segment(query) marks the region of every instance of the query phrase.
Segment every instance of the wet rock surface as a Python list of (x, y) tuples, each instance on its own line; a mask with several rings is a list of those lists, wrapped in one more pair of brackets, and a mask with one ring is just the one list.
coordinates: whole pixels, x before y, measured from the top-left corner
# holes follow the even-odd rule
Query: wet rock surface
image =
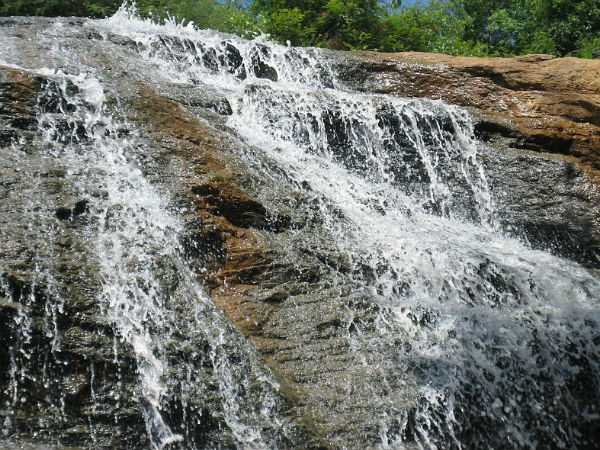
[[(144, 428), (133, 399), (137, 395), (135, 367), (125, 348), (118, 340), (103, 316), (100, 306), (94, 297), (98, 284), (84, 226), (88, 200), (78, 199), (65, 168), (48, 157), (50, 147), (41, 143), (37, 131), (37, 99), (44, 78), (4, 67), (0, 72), (4, 80), (0, 89), (2, 127), (9, 139), (1, 148), (0, 238), (2, 242), (0, 253), (0, 298), (2, 357), (2, 405), (3, 435), (9, 434), (15, 441), (28, 440), (35, 434), (40, 442), (59, 442), (63, 445), (77, 446), (93, 444), (96, 448), (126, 448), (139, 439), (133, 430)], [(114, 389), (117, 384), (123, 387), (116, 395)], [(117, 425), (113, 417), (119, 417)]]
[(353, 87), (370, 92), (387, 93), (403, 97), (422, 97), (437, 99), (470, 108), (478, 119), (476, 130), (479, 136), (490, 145), (484, 155), (487, 173), (498, 197), (499, 213), (504, 223), (529, 239), (532, 245), (566, 255), (592, 267), (599, 266), (600, 231), (598, 227), (600, 167), (600, 61), (574, 58), (556, 58), (549, 55), (529, 55), (512, 58), (490, 58), (456, 57), (441, 54), (407, 53), (388, 54), (363, 52), (351, 63), (342, 63), (342, 78)]
[(363, 85), (365, 89), (393, 93), (397, 95), (439, 98), (454, 104), (478, 109), (505, 123), (521, 135), (520, 147), (530, 149), (576, 156), (592, 167), (599, 168), (598, 141), (600, 90), (599, 82), (600, 66), (599, 61), (574, 58), (557, 58), (547, 55), (529, 55), (512, 58), (478, 58), (416, 53), (382, 54), (364, 53), (362, 63), (353, 71), (347, 71), (348, 78)]
[[(181, 180), (176, 181), (178, 202), (191, 210), (185, 218), (189, 224), (187, 237), (191, 264), (208, 270), (201, 274), (212, 298), (232, 322), (256, 347), (276, 374), (302, 423), (311, 434), (317, 447), (342, 448), (349, 437), (359, 431), (368, 433), (364, 442), (379, 440), (377, 424), (382, 418), (375, 413), (383, 403), (390, 408), (409, 402), (407, 394), (399, 390), (392, 396), (384, 387), (385, 377), (377, 359), (377, 370), (362, 364), (362, 345), (373, 347), (388, 345), (379, 341), (375, 328), (378, 312), (352, 293), (354, 281), (337, 273), (337, 265), (318, 222), (311, 224), (311, 218), (297, 217), (303, 201), (290, 185), (287, 189), (280, 178), (270, 182), (275, 174), (240, 165), (239, 152), (253, 151), (233, 136), (223, 134), (211, 126), (200, 122), (181, 107), (144, 89), (135, 100), (137, 119), (155, 138), (155, 142), (179, 140), (171, 155), (176, 164), (193, 168), (193, 172), (184, 179), (187, 189), (181, 190)], [(359, 326), (365, 335), (358, 338), (352, 349), (353, 333)], [(180, 123), (190, 123), (190, 127), (182, 134)], [(374, 422), (370, 430), (364, 431), (364, 422)], [(344, 416), (331, 415), (332, 408)], [(352, 399), (342, 394), (352, 391)], [(364, 379), (371, 379), (373, 383), (363, 384)], [(169, 111), (167, 120), (162, 111)], [(195, 251), (202, 255), (196, 260)], [(385, 364), (394, 367), (392, 361)]]
[[(258, 165), (246, 156), (257, 153), (225, 125), (232, 108), (223, 92), (207, 86), (188, 96), (185, 85), (163, 83), (145, 74), (138, 43), (85, 28), (83, 21), (56, 19), (69, 46), (78, 49), (77, 63), (66, 61), (64, 71), (76, 71), (80, 61), (101, 72), (111, 112), (123, 122), (122, 135), (134, 134), (140, 150), (135, 159), (145, 177), (169, 195), (172, 207), (186, 224), (180, 238), (186, 262), (233, 325), (254, 348), (279, 384), (276, 393), (282, 415), (293, 423), (293, 432), (279, 443), (280, 448), (369, 448), (396, 437), (415, 418), (414, 381), (404, 379), (401, 353), (388, 350), (411, 346), (401, 325), (385, 319), (388, 306), (375, 301), (369, 287), (356, 281), (376, 279), (386, 268), (362, 265), (336, 246), (307, 183), (300, 187), (267, 160)], [(38, 128), (39, 109), (58, 109), (61, 99), (39, 100), (41, 89), (49, 82), (44, 76), (9, 67), (0, 67), (0, 324), (0, 344), (12, 352), (0, 354), (0, 390), (2, 430), (11, 445), (29, 445), (33, 448), (135, 449), (148, 447), (136, 362), (131, 349), (108, 322), (98, 299), (101, 281), (92, 248), (95, 228), (89, 224), (89, 211), (108, 194), (102, 190), (81, 193), (70, 180), (77, 175), (48, 156), (52, 150)], [(519, 67), (530, 64), (549, 68), (537, 78), (514, 79), (512, 66), (467, 62), (456, 68), (444, 58), (442, 69), (424, 55), (406, 55), (406, 59), (421, 58), (410, 67), (393, 55), (367, 55), (362, 62), (344, 61), (347, 79), (365, 90), (408, 96), (438, 97), (483, 111), (478, 131), (490, 144), (482, 156), (504, 226), (533, 244), (598, 268), (598, 196), (595, 183), (598, 169), (594, 82), (585, 77), (571, 81), (573, 108), (563, 117), (555, 102), (563, 85), (552, 78), (558, 63), (542, 58), (514, 62)], [(174, 443), (170, 448), (235, 448), (216, 393), (219, 388), (203, 339), (186, 339), (187, 324), (182, 322), (180, 335), (166, 350), (177, 373), (173, 385), (187, 378), (180, 360), (203, 359), (203, 376), (189, 380), (194, 396), (185, 407), (174, 394), (166, 419), (174, 428), (192, 413), (196, 418), (187, 444)], [(44, 58), (44, 44), (25, 44), (25, 36), (43, 32), (49, 21), (17, 18), (0, 20), (4, 36), (10, 36), (11, 45), (24, 45), (20, 64), (27, 67)], [(247, 75), (237, 48), (227, 44), (225, 54), (194, 55), (206, 66), (225, 64), (230, 72), (243, 80)], [(168, 53), (173, 61), (182, 60), (194, 45), (165, 37), (151, 51)], [(277, 81), (277, 72), (263, 60), (265, 55), (259, 47), (253, 62), (256, 77)], [(404, 433), (405, 449), (413, 445), (413, 424)], [(414, 319), (425, 327), (436, 320), (424, 314)], [(194, 306), (175, 304), (185, 318)], [(513, 101), (500, 111), (500, 97)], [(528, 115), (517, 113), (530, 100)], [(47, 233), (41, 236), (32, 223), (39, 224)], [(27, 381), (16, 381), (15, 367)], [(555, 97), (544, 97), (545, 90), (556, 92)], [(24, 348), (28, 358), (13, 351)], [(549, 126), (533, 126), (536, 119)], [(67, 136), (77, 136), (77, 126)]]
[[(76, 110), (52, 87), (53, 79), (23, 70), (3, 67), (0, 72), (3, 81), (0, 87), (1, 124), (6, 139), (2, 147), (0, 249), (0, 313), (3, 325), (0, 337), (3, 347), (1, 365), (2, 435), (9, 438), (3, 445), (18, 448), (138, 449), (150, 447), (144, 416), (146, 407), (139, 383), (139, 368), (132, 349), (107, 317), (106, 305), (102, 304), (98, 262), (94, 253), (95, 225), (87, 211), (109, 195), (104, 190), (81, 192), (75, 180), (80, 174), (54, 157), (53, 141), (66, 145), (86, 144), (88, 130), (67, 120), (60, 134), (50, 134), (50, 142), (45, 140), (39, 127), (39, 115), (49, 113), (62, 120), (61, 114)], [(181, 98), (181, 89), (174, 88), (161, 96), (149, 84), (117, 76), (106, 81), (113, 87), (107, 103), (120, 106), (112, 111), (117, 117), (137, 123), (149, 133), (143, 144), (153, 153), (140, 155), (146, 177), (161, 181), (162, 188), (173, 190), (174, 207), (192, 209), (196, 200), (191, 184), (201, 185), (200, 171), (211, 173), (223, 167), (222, 158), (209, 141), (220, 137), (219, 133), (212, 137), (195, 116), (169, 98)], [(177, 363), (188, 361), (195, 354), (204, 359), (202, 379), (187, 379), (193, 394), (184, 401), (173, 397), (166, 419), (174, 429), (182, 428), (185, 416), (193, 417), (186, 448), (203, 448), (217, 443), (225, 449), (233, 446), (219, 401), (207, 344), (190, 338), (183, 332), (167, 351), (172, 359), (173, 371), (186, 371)], [(189, 234), (182, 237), (193, 250), (190, 261), (202, 273), (208, 265), (219, 266), (225, 254), (220, 235), (207, 224), (190, 217)], [(227, 101), (210, 93), (198, 100), (185, 98), (184, 104), (218, 122), (214, 113), (231, 113)], [(231, 214), (238, 205), (249, 205), (248, 213), (264, 221), (265, 208), (238, 188), (233, 188), (238, 197), (219, 202), (218, 206)], [(298, 423), (294, 441), (310, 448), (319, 446), (318, 439), (297, 413), (286, 413)], [(44, 27), (46, 21), (34, 22), (17, 19), (6, 23)], [(107, 53), (95, 50), (94, 57), (111, 59), (110, 47)], [(31, 47), (28, 62), (43, 56)], [(292, 444), (283, 440), (276, 445), (291, 448)], [(281, 394), (281, 401), (290, 409), (291, 403)], [(85, 46), (89, 39), (84, 35), (79, 37)], [(131, 131), (123, 128), (117, 134), (126, 135)], [(50, 95), (43, 91), (46, 86), (51, 86)], [(77, 95), (76, 86), (66, 88)], [(188, 389), (174, 384), (174, 390)]]

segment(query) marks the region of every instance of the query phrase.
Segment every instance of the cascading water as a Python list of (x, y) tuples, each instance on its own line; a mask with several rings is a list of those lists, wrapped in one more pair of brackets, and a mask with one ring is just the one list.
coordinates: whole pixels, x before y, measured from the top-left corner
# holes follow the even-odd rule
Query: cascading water
[[(143, 413), (148, 441), (146, 445), (153, 449), (234, 446), (245, 448), (273, 448), (288, 446), (295, 426), (278, 413), (283, 407), (277, 393), (279, 386), (262, 367), (256, 356), (205, 294), (186, 264), (180, 242), (184, 227), (171, 210), (168, 201), (145, 178), (136, 161), (144, 147), (126, 132), (127, 126), (113, 119), (106, 106), (104, 89), (98, 80), (82, 69), (77, 76), (46, 70), (38, 71), (46, 80), (38, 100), (39, 114), (37, 120), (47, 158), (67, 163), (66, 175), (76, 180), (74, 188), (80, 199), (71, 210), (57, 209), (57, 216), (71, 221), (84, 213), (89, 224), (85, 232), (94, 245), (91, 257), (100, 277), (98, 297), (102, 314), (115, 330), (114, 357), (117, 364), (125, 357), (118, 354), (123, 342), (132, 350), (139, 380), (135, 401)], [(4, 284), (2, 291), (18, 305), (19, 314), (14, 319), (18, 337), (10, 351), (10, 381), (6, 394), (8, 405), (13, 408), (28, 401), (28, 382), (50, 384), (56, 374), (29, 375), (27, 362), (34, 354), (32, 347), (32, 317), (26, 312), (45, 297), (52, 308), (44, 313), (44, 318), (50, 320), (62, 314), (60, 294), (49, 292), (37, 293), (35, 284), (24, 293)], [(217, 437), (209, 438), (203, 435), (202, 399), (211, 391), (216, 391), (224, 424)], [(90, 362), (92, 409), (105, 407), (94, 393), (94, 361)], [(36, 267), (42, 286), (50, 285), (51, 267)], [(58, 343), (61, 337), (55, 320), (54, 327), (44, 326), (45, 333)], [(176, 341), (192, 352), (180, 361), (176, 356), (181, 350), (172, 348)], [(118, 381), (109, 396), (118, 405), (122, 395)], [(89, 425), (93, 447), (102, 445), (95, 438), (97, 425), (92, 421)], [(69, 364), (68, 358), (52, 355), (53, 364)], [(204, 375), (208, 370), (214, 374), (216, 386), (207, 383)], [(12, 434), (11, 420), (6, 418), (3, 434)], [(174, 426), (169, 426), (165, 419), (166, 415), (179, 418)], [(39, 225), (38, 231), (55, 228), (51, 224)], [(64, 399), (58, 398), (56, 408), (64, 410)], [(61, 351), (53, 343), (52, 352)]]
[[(253, 147), (240, 158), (296, 187), (307, 200), (303, 208), (319, 223), (313, 227), (346, 262), (339, 270), (355, 291), (377, 307), (376, 334), (382, 338), (377, 348), (391, 364), (379, 368), (389, 389), (404, 390), (414, 399), (387, 411), (377, 421), (379, 441), (365, 444), (382, 448), (467, 449), (595, 448), (600, 428), (600, 280), (587, 270), (570, 261), (533, 249), (502, 233), (480, 156), (485, 147), (474, 138), (472, 121), (466, 111), (440, 102), (361, 94), (339, 84), (329, 58), (315, 50), (281, 47), (261, 39), (250, 41), (170, 23), (160, 25), (136, 18), (134, 10), (122, 8), (113, 18), (85, 23), (98, 39), (123, 45), (142, 57), (153, 84), (180, 83), (190, 90), (211, 86), (226, 94), (233, 111), (226, 123)], [(264, 372), (257, 358), (201, 291), (182, 256), (179, 239), (184, 229), (165, 196), (147, 180), (135, 162), (143, 151), (141, 136), (122, 135), (128, 125), (110, 117), (102, 84), (87, 67), (79, 67), (79, 75), (44, 73), (52, 81), (41, 95), (38, 122), (52, 148), (52, 157), (70, 161), (67, 168), (91, 220), (88, 232), (96, 241), (94, 253), (101, 279), (99, 293), (105, 313), (117, 335), (133, 348), (149, 444), (155, 448), (237, 447), (242, 448), (294, 448), (292, 425), (278, 413), (277, 384)], [(228, 435), (213, 443), (194, 440), (194, 427), (201, 414), (202, 370), (208, 366), (213, 373)], [(181, 333), (188, 348), (208, 348), (206, 361), (176, 362), (170, 343)], [(361, 337), (361, 324), (351, 322), (347, 339), (355, 352), (368, 362), (374, 338)], [(27, 314), (19, 315), (23, 339), (18, 345), (27, 353)], [(308, 231), (291, 232), (291, 249), (300, 248)], [(172, 425), (179, 416), (187, 417), (177, 430)], [(18, 393), (15, 375), (9, 386)], [(28, 300), (15, 298), (26, 309)]]

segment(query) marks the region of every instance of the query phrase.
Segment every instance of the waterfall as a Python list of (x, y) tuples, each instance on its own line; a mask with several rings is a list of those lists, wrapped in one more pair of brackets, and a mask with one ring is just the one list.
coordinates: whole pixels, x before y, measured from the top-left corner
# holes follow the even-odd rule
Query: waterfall
[[(191, 91), (212, 88), (225, 95), (231, 108), (224, 125), (249, 146), (238, 155), (244, 164), (301, 193), (303, 201), (296, 212), (307, 219), (305, 226), (289, 231), (289, 251), (300, 253), (312, 244), (306, 239), (315, 233), (342, 262), (332, 262), (337, 275), (330, 284), (345, 281), (356, 298), (366, 298), (377, 315), (372, 324), (349, 321), (345, 338), (352, 349), (367, 366), (376, 347), (382, 366), (377, 368), (389, 389), (404, 392), (411, 400), (386, 409), (376, 421), (378, 441), (366, 444), (375, 448), (493, 449), (594, 448), (600, 427), (600, 278), (574, 262), (531, 247), (503, 231), (481, 156), (486, 144), (476, 140), (472, 118), (465, 110), (442, 102), (358, 93), (338, 80), (334, 58), (325, 52), (274, 45), (262, 37), (250, 41), (169, 21), (162, 25), (136, 17), (135, 10), (124, 7), (113, 17), (83, 24), (95, 39), (123, 47), (141, 58), (132, 70), (142, 68), (156, 87), (175, 83)], [(85, 216), (85, 236), (94, 246), (86, 252), (99, 276), (95, 290), (103, 316), (114, 331), (115, 366), (122, 367), (122, 345), (132, 349), (137, 379), (136, 405), (143, 410), (149, 448), (294, 448), (297, 430), (280, 397), (280, 385), (255, 352), (207, 296), (186, 260), (180, 243), (185, 227), (167, 192), (143, 173), (147, 148), (143, 134), (117, 115), (97, 70), (81, 63), (76, 74), (38, 68), (25, 69), (47, 79), (38, 100), (37, 128), (42, 131), (43, 158), (64, 166), (78, 202), (65, 213), (70, 221)], [(54, 272), (40, 250), (37, 279), (19, 293), (4, 280), (0, 291), (19, 307), (13, 323), (20, 335), (11, 347), (7, 402), (15, 407), (27, 393), (26, 381), (31, 352), (32, 320), (27, 310), (46, 298), (45, 330), (53, 339), (54, 364), (61, 362), (59, 322), (66, 300), (51, 278)], [(207, 436), (215, 442), (194, 440), (202, 417), (202, 401), (215, 394), (223, 423), (222, 433)], [(34, 230), (56, 230), (54, 223), (41, 224), (40, 206), (33, 199), (27, 206)], [(177, 359), (183, 350), (172, 346), (181, 341), (193, 356)], [(262, 193), (265, 203), (275, 202), (273, 195)], [(348, 441), (342, 447), (365, 445), (357, 436), (357, 444)], [(64, 399), (56, 398), (57, 410), (64, 409)], [(116, 387), (111, 397), (127, 396)], [(63, 58), (60, 48), (50, 57)], [(10, 435), (10, 422), (2, 429)]]
[[(149, 448), (161, 450), (182, 442), (186, 449), (206, 445), (192, 437), (202, 425), (198, 399), (216, 390), (226, 428), (220, 431), (219, 441), (245, 448), (272, 448), (287, 446), (294, 427), (279, 412), (283, 407), (277, 395), (278, 384), (258, 360), (254, 351), (246, 344), (204, 292), (185, 260), (181, 242), (183, 225), (169, 205), (169, 200), (146, 180), (139, 163), (145, 149), (138, 138), (126, 132), (128, 125), (115, 120), (109, 112), (103, 87), (97, 78), (83, 71), (76, 76), (49, 70), (40, 70), (46, 80), (38, 99), (38, 127), (43, 133), (41, 144), (45, 158), (66, 165), (66, 176), (74, 179), (78, 201), (72, 209), (58, 208), (56, 214), (59, 219), (73, 221), (84, 215), (89, 225), (85, 231), (94, 251), (83, 264), (93, 264), (99, 275), (98, 298), (102, 316), (114, 329), (114, 361), (120, 373), (122, 364), (129, 364), (119, 352), (123, 343), (132, 350), (139, 381), (136, 401), (143, 412)], [(4, 282), (1, 291), (19, 306), (15, 324), (19, 335), (10, 350), (10, 377), (7, 402), (12, 409), (29, 400), (28, 383), (53, 384), (55, 374), (29, 375), (29, 360), (35, 356), (32, 340), (33, 317), (29, 313), (42, 299), (46, 301), (44, 320), (53, 321), (44, 327), (52, 342), (52, 364), (69, 364), (69, 357), (61, 354), (59, 322), (65, 320), (61, 294), (50, 289), (39, 294), (35, 284), (24, 293)], [(40, 257), (35, 283), (51, 287), (52, 262)], [(106, 407), (94, 392), (95, 369), (91, 362), (91, 395), (94, 400), (93, 409)], [(180, 360), (175, 357), (182, 350), (170, 348), (177, 342), (197, 351)], [(46, 224), (36, 224), (38, 232), (49, 232), (58, 227), (46, 218)], [(118, 405), (123, 395), (118, 382), (109, 396)], [(175, 430), (168, 425), (164, 416), (183, 415)], [(208, 385), (204, 378), (207, 370), (215, 374), (217, 386)], [(92, 422), (90, 428), (94, 446), (103, 444), (96, 441), (95, 432), (100, 425)], [(59, 395), (55, 406), (65, 414), (65, 399)], [(11, 424), (7, 418), (3, 433), (10, 434)], [(32, 214), (44, 206), (31, 205)]]

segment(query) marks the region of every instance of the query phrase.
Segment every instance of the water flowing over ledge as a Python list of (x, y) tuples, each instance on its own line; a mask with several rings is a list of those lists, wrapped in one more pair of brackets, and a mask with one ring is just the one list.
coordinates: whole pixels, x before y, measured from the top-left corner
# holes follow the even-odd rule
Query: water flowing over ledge
[[(600, 428), (600, 281), (594, 273), (571, 260), (529, 246), (508, 230), (493, 162), (508, 158), (477, 138), (475, 120), (463, 109), (437, 101), (358, 93), (339, 76), (343, 56), (325, 51), (277, 46), (261, 38), (251, 41), (171, 23), (160, 25), (136, 17), (133, 10), (122, 8), (114, 17), (100, 21), (16, 22), (38, 30), (39, 43), (22, 48), (22, 38), (9, 23), (0, 28), (0, 64), (6, 67), (9, 85), (34, 112), (8, 111), (3, 131), (3, 199), (1, 231), (5, 242), (0, 260), (2, 317), (10, 327), (1, 335), (9, 350), (2, 362), (3, 435), (8, 441), (91, 448), (515, 448), (594, 448)], [(573, 173), (574, 189), (584, 197), (584, 174)], [(561, 164), (545, 160), (537, 166), (550, 173)]]

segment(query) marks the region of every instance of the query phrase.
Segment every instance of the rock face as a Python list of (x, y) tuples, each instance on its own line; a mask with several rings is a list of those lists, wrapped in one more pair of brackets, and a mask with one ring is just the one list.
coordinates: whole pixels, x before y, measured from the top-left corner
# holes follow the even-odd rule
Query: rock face
[(365, 62), (358, 80), (365, 90), (390, 93), (400, 96), (438, 98), (451, 103), (476, 109), (520, 135), (519, 148), (573, 156), (595, 169), (599, 169), (600, 117), (600, 61), (575, 58), (557, 58), (547, 55), (529, 55), (512, 58), (477, 58), (415, 53), (384, 54), (364, 53)]
[[(241, 137), (227, 120), (243, 107), (243, 100), (224, 88), (195, 79), (175, 82), (168, 67), (198, 63), (207, 78), (220, 70), (240, 81), (252, 74), (263, 84), (246, 86), (244, 94), (267, 95), (286, 74), (272, 60), (278, 51), (302, 69), (313, 53), (258, 44), (244, 54), (243, 43), (228, 36), (207, 36), (222, 53), (165, 30), (147, 42), (128, 29), (123, 32), (79, 19), (0, 19), (0, 33), (12, 62), (0, 67), (0, 345), (10, 351), (0, 353), (0, 448), (86, 449), (311, 448), (434, 448), (429, 433), (449, 448), (458, 448), (457, 439), (479, 449), (490, 435), (504, 439), (505, 420), (516, 406), (505, 398), (513, 379), (527, 378), (522, 422), (546, 448), (554, 448), (555, 435), (547, 433), (537, 416), (538, 379), (552, 378), (544, 371), (522, 377), (522, 368), (503, 353), (482, 369), (481, 380), (470, 378), (435, 398), (436, 374), (453, 365), (439, 354), (434, 341), (413, 353), (421, 338), (449, 318), (428, 303), (414, 307), (409, 303), (421, 287), (432, 300), (451, 298), (453, 283), (468, 297), (468, 312), (492, 303), (488, 311), (502, 333), (490, 348), (503, 344), (509, 324), (521, 320), (520, 310), (504, 322), (494, 314), (511, 301), (526, 305), (531, 298), (523, 286), (542, 294), (541, 310), (554, 294), (534, 284), (544, 280), (528, 273), (522, 260), (467, 259), (463, 275), (435, 264), (428, 279), (413, 280), (411, 255), (379, 258), (388, 247), (366, 248), (353, 241), (354, 224), (340, 205), (331, 205), (313, 180), (295, 178), (260, 149)], [(494, 197), (500, 227), (532, 244), (596, 269), (600, 267), (599, 193), (600, 171), (600, 62), (532, 56), (501, 61), (419, 54), (351, 54), (323, 52), (316, 67), (335, 66), (343, 83), (366, 92), (439, 99), (469, 108), (476, 117), (475, 131), (485, 143), (479, 156)], [(127, 156), (127, 172), (135, 172), (166, 199), (165, 218), (177, 216), (181, 229), (144, 216), (136, 220), (122, 273), (143, 264), (147, 229), (155, 226), (178, 242), (174, 256), (159, 242), (148, 256), (157, 263), (134, 278), (140, 296), (153, 289), (163, 292), (164, 322), (153, 322), (150, 312), (136, 325), (149, 333), (130, 341), (104, 299), (106, 277), (96, 242), (105, 225), (124, 220), (133, 203), (141, 201), (140, 214), (154, 205), (122, 194), (127, 185), (111, 191), (90, 181), (104, 180), (110, 168), (99, 166), (91, 170), (56, 156), (65, 145), (84, 157), (106, 138)], [(559, 329), (571, 339), (568, 352), (553, 341), (555, 334), (535, 331), (530, 348), (527, 333), (514, 332), (522, 354), (530, 350), (540, 364), (568, 354), (585, 362), (553, 395), (591, 417), (581, 428), (582, 448), (592, 448), (600, 429), (592, 388), (597, 357), (582, 336)], [(363, 167), (350, 149), (352, 124), (333, 109), (324, 114), (328, 138), (349, 178)], [(151, 386), (139, 381), (153, 358), (140, 356), (135, 347), (149, 335), (156, 343), (149, 353), (164, 363), (164, 390), (159, 399), (145, 396)], [(363, 209), (375, 217), (360, 217), (385, 234), (396, 218), (410, 224), (421, 216), (410, 211), (386, 212), (391, 197)], [(86, 102), (72, 103), (87, 87), (80, 74), (99, 77), (105, 97), (100, 121), (85, 123), (98, 112)], [(568, 260), (559, 273), (577, 273), (574, 287), (567, 283), (573, 300), (596, 295), (595, 277)], [(480, 328), (448, 328), (438, 338), (477, 356), (485, 342), (470, 338)], [(465, 400), (448, 414), (446, 394), (454, 388)], [(401, 125), (398, 118), (379, 109), (377, 119), (392, 129)], [(431, 124), (451, 135), (457, 126), (447, 118)], [(202, 290), (219, 309), (212, 310), (189, 291)], [(559, 424), (572, 419), (557, 405), (549, 406)], [(458, 365), (451, 378), (472, 361), (459, 353)], [(485, 314), (472, 322), (483, 323), (480, 337), (489, 334)], [(460, 242), (468, 250), (470, 241), (491, 239), (484, 234)], [(389, 237), (393, 248), (410, 230)], [(498, 392), (478, 391), (487, 379)], [(433, 234), (443, 234), (454, 222), (446, 221)], [(182, 439), (165, 437), (164, 423)], [(60, 66), (61, 74), (39, 69), (48, 65)], [(524, 330), (536, 319), (527, 309)], [(468, 408), (482, 399), (486, 412)], [(145, 283), (160, 271), (158, 287)], [(492, 371), (497, 367), (507, 371), (506, 379)], [(400, 163), (390, 171), (401, 179)], [(445, 273), (438, 286), (433, 272)], [(419, 157), (412, 148), (407, 164)], [(457, 322), (470, 324), (467, 312)], [(152, 415), (153, 399), (161, 415)], [(513, 262), (522, 272), (510, 273)]]
[[(27, 437), (37, 430), (41, 442), (52, 442), (60, 436), (63, 444), (79, 445), (90, 441), (90, 423), (94, 421), (93, 439), (98, 448), (132, 447), (135, 434), (125, 431), (145, 428), (130, 398), (137, 395), (135, 367), (131, 355), (115, 337), (94, 296), (99, 282), (91, 253), (82, 232), (85, 222), (87, 201), (77, 197), (65, 166), (47, 157), (47, 148), (38, 143), (38, 94), (47, 81), (44, 77), (3, 66), (0, 72), (2, 154), (0, 192), (0, 234), (2, 242), (0, 254), (0, 313), (3, 326), (0, 335), (2, 349), (2, 414), (5, 432), (16, 438)], [(51, 278), (40, 273), (50, 260)], [(117, 400), (113, 389), (118, 383), (123, 387)], [(114, 426), (109, 416), (119, 417), (120, 425)]]
[(396, 95), (402, 97), (423, 97), (441, 100), (469, 108), (478, 118), (476, 129), (480, 137), (491, 145), (484, 156), (490, 181), (498, 193), (498, 207), (506, 225), (515, 227), (535, 245), (553, 249), (594, 267), (599, 265), (598, 188), (600, 181), (600, 61), (575, 58), (558, 58), (548, 55), (528, 55), (511, 58), (454, 57), (442, 54), (408, 53), (389, 54), (364, 52), (359, 54), (355, 65), (346, 66), (342, 73), (346, 82), (359, 89)]

